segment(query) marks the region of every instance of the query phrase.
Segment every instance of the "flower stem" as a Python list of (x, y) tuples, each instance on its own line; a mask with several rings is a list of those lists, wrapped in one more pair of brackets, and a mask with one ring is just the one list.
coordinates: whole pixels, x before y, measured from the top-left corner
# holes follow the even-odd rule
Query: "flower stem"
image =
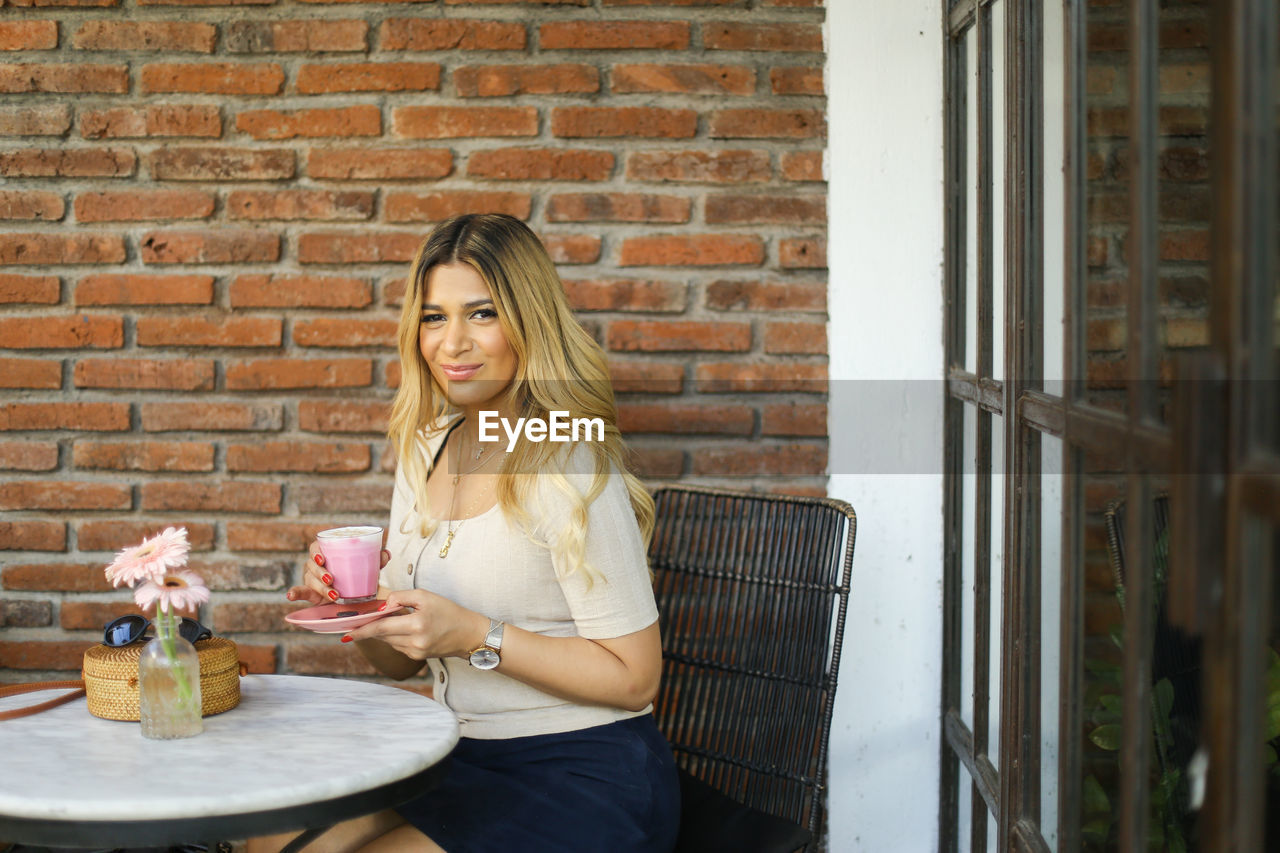
[(184, 667), (176, 665), (176, 647), (174, 641), (176, 630), (173, 611), (169, 610), (159, 609), (157, 613), (158, 636), (172, 671), (176, 677), (180, 701), (188, 704), (192, 698), (192, 688)]

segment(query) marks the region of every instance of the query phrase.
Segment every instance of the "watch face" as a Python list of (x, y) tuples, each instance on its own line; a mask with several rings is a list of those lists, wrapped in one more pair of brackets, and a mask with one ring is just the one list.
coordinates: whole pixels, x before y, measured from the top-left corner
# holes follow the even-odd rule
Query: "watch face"
[(485, 647), (472, 652), (470, 659), (471, 665), (478, 669), (485, 670), (490, 670), (496, 668), (500, 661), (499, 653), (489, 647)]

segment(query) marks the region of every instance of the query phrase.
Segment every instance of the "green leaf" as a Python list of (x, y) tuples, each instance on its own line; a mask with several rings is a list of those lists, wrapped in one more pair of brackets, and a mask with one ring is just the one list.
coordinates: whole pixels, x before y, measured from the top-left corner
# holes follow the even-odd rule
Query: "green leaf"
[(1106, 793), (1102, 786), (1095, 776), (1091, 774), (1084, 780), (1082, 793), (1083, 797), (1083, 808), (1085, 815), (1091, 815), (1105, 814), (1108, 818), (1108, 826), (1110, 822), (1111, 806)]
[(1263, 746), (1264, 766), (1270, 767), (1277, 762), (1277, 754), (1273, 745), (1269, 743), (1265, 743)]
[(1089, 736), (1091, 741), (1100, 748), (1109, 751), (1116, 751), (1120, 748), (1122, 730), (1119, 724), (1107, 724), (1098, 727), (1091, 732)]
[(1098, 817), (1085, 822), (1081, 829), (1082, 838), (1085, 842), (1101, 846), (1106, 843), (1112, 822), (1110, 817)]
[(1169, 679), (1165, 678), (1159, 681), (1155, 686), (1153, 693), (1153, 697), (1156, 707), (1161, 719), (1168, 720), (1172, 707), (1174, 699), (1174, 692), (1173, 687)]
[(1109, 636), (1117, 648), (1123, 650), (1124, 646), (1123, 627), (1122, 625), (1113, 625), (1109, 630)]
[(1100, 703), (1103, 709), (1111, 719), (1117, 721), (1122, 719), (1122, 697), (1113, 694), (1101, 696)]

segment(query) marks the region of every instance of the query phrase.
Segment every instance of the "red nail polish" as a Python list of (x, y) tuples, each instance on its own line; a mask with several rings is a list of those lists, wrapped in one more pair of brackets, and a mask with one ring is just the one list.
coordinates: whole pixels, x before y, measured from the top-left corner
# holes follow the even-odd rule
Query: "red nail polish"
[(325, 566), (325, 561), (323, 555), (318, 554), (313, 558), (317, 565), (321, 566)]
[(341, 639), (341, 643), (348, 643), (354, 640), (350, 635), (344, 635)]
[(333, 579), (330, 574), (326, 573), (321, 578), (322, 582), (327, 585), (332, 584)]
[(384, 603), (378, 608), (378, 611), (382, 611), (386, 609), (387, 605), (388, 604)]
[(338, 597), (338, 593), (334, 590), (329, 590), (327, 594), (329, 598), (333, 601), (337, 601)]

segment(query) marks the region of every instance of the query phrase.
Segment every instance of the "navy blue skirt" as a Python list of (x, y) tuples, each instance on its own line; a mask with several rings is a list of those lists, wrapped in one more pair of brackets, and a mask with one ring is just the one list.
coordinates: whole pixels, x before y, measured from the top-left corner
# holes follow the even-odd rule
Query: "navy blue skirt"
[(446, 776), (433, 792), (396, 808), (406, 820), (450, 853), (534, 853), (607, 851), (611, 853), (669, 853), (675, 844), (680, 814), (680, 790), (671, 750), (649, 714), (601, 726), (555, 734), (493, 740), (461, 739), (452, 755)]

